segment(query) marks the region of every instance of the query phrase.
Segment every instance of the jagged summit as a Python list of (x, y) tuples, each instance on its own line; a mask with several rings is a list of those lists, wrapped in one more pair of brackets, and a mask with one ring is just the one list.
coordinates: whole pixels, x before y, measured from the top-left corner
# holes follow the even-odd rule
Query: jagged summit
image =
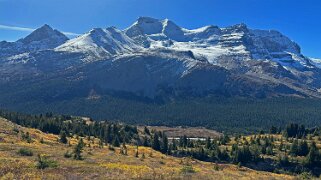
[(0, 45), (0, 55), (3, 56), (7, 56), (28, 52), (32, 52), (47, 49), (52, 49), (66, 42), (69, 39), (65, 35), (57, 30), (55, 30), (48, 25), (46, 24), (35, 30), (30, 34), (24, 38), (17, 40), (19, 41), (13, 42), (1, 42)]
[[(221, 28), (212, 25), (190, 30), (179, 26), (169, 19), (157, 19), (149, 17), (139, 17), (136, 22), (128, 28), (122, 31), (113, 26), (105, 29), (99, 28), (94, 28), (88, 32), (76, 38), (66, 42), (67, 37), (60, 32), (52, 28), (46, 24), (36, 30), (26, 37), (16, 42), (19, 52), (33, 51), (37, 50), (55, 48), (57, 51), (85, 53), (94, 59), (97, 57), (102, 58), (117, 54), (131, 53), (138, 50), (155, 49), (165, 48), (177, 51), (190, 51), (198, 58), (205, 58), (210, 63), (221, 66), (228, 69), (236, 67), (235, 63), (240, 60), (267, 60), (278, 63), (285, 67), (291, 67), (298, 68), (311, 67), (307, 59), (301, 54), (300, 47), (294, 42), (277, 31), (265, 30), (253, 30), (243, 23)], [(12, 49), (12, 44), (1, 41), (0, 46)], [(222, 57), (236, 59), (226, 63), (221, 62)]]
[(54, 29), (50, 26), (48, 24), (44, 24), (44, 25), (37, 29), (35, 30), (40, 31), (53, 31)]
[(96, 58), (102, 58), (105, 56), (109, 56), (117, 54), (127, 53), (132, 51), (135, 49), (139, 48), (132, 39), (127, 36), (120, 30), (114, 27), (109, 27), (105, 29), (99, 28), (94, 28), (88, 32), (76, 38), (70, 40), (64, 44), (56, 48), (57, 51), (74, 52), (81, 52), (88, 53), (92, 55)]
[[(312, 67), (307, 58), (306, 58), (301, 54), (300, 47), (290, 39), (277, 31), (269, 30), (255, 30), (251, 29), (244, 23), (242, 23), (222, 28), (212, 25), (190, 30), (179, 26), (167, 19), (162, 20), (146, 17), (141, 17), (131, 26), (123, 31), (138, 44), (146, 48), (170, 48), (175, 50), (192, 51), (197, 57), (205, 57), (210, 63), (228, 68), (237, 68), (239, 63), (250, 60), (258, 60), (262, 61), (266, 60), (277, 63), (287, 68), (310, 68)], [(222, 59), (227, 59), (235, 59), (227, 62), (222, 63)]]
[(180, 27), (173, 22), (167, 19), (166, 18), (163, 22), (163, 28), (162, 33), (165, 34), (168, 38), (178, 41), (183, 41), (187, 38), (184, 37), (184, 33), (181, 27)]
[(245, 23), (241, 23), (239, 24), (233, 25), (222, 29), (228, 30), (231, 30), (235, 32), (247, 32), (249, 30), (247, 25)]
[(21, 42), (25, 44), (29, 44), (34, 42), (47, 41), (51, 41), (52, 44), (47, 48), (51, 48), (56, 45), (59, 44), (63, 43), (69, 39), (62, 33), (57, 30), (55, 30), (48, 25), (46, 24), (41, 27), (37, 29), (30, 34), (26, 37), (22, 39), (18, 40)]
[(130, 37), (132, 37), (147, 34), (145, 35), (156, 34), (162, 33), (163, 28), (163, 24), (162, 20), (160, 20), (148, 17), (139, 17), (137, 21), (135, 23), (125, 30), (126, 34)]
[[(150, 97), (157, 96), (159, 92), (188, 93), (201, 95), (216, 92), (225, 92), (230, 95), (243, 96), (268, 96), (290, 94), (294, 94), (298, 96), (306, 96), (321, 97), (319, 90), (321, 86), (321, 73), (319, 61), (310, 59), (301, 54), (300, 47), (289, 38), (277, 31), (269, 30), (258, 30), (252, 29), (243, 23), (222, 28), (212, 25), (202, 27), (195, 29), (188, 29), (180, 26), (168, 19), (158, 19), (147, 17), (141, 17), (126, 30), (120, 30), (115, 27), (101, 28), (94, 28), (86, 33), (68, 41), (63, 34), (47, 25), (42, 26), (26, 37), (14, 43), (0, 42), (0, 70), (0, 77), (6, 80), (18, 77), (25, 78), (49, 72), (56, 74), (55, 70), (68, 73), (76, 81), (88, 78), (89, 86), (99, 85), (103, 92), (112, 91), (128, 92)], [(6, 77), (17, 67), (22, 68), (14, 71), (15, 76)], [(83, 73), (73, 74), (78, 70)], [(68, 79), (63, 73), (62, 78)], [(69, 69), (76, 70), (69, 73)]]
[(139, 17), (133, 25), (137, 25), (152, 24), (159, 24), (162, 20), (150, 17), (142, 16), (140, 17)]
[(182, 30), (182, 28), (177, 25), (172, 21), (168, 19), (163, 19), (163, 20), (147, 17), (140, 17), (134, 24), (125, 30), (126, 34), (131, 37), (141, 35), (163, 34), (167, 35), (171, 35), (171, 34), (176, 32), (183, 33)]
[[(217, 26), (212, 25), (190, 30), (179, 26), (171, 20), (167, 19), (157, 19), (149, 17), (139, 17), (135, 23), (128, 28), (124, 30), (126, 34), (130, 37), (144, 36), (145, 35), (153, 37), (152, 39), (156, 39), (155, 37), (162, 39), (160, 36), (164, 36), (171, 39), (178, 41), (190, 41), (192, 40), (190, 36), (194, 37), (195, 36), (199, 37), (206, 36), (202, 38), (210, 37), (209, 33), (216, 34), (216, 35), (221, 33), (221, 31), (226, 31), (231, 33), (234, 32), (240, 32), (240, 31), (244, 32), (248, 31), (247, 26), (243, 23), (235, 25), (225, 28), (220, 28)], [(208, 34), (206, 35), (203, 34)]]

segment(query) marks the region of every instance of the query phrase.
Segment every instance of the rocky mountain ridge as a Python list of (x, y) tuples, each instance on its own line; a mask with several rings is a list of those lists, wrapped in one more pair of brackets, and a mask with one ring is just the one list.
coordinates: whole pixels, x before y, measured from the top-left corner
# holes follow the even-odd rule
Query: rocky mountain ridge
[[(277, 31), (271, 30), (255, 30), (248, 28), (244, 23), (224, 28), (220, 28), (216, 26), (207, 26), (192, 30), (184, 29), (168, 19), (160, 20), (148, 17), (140, 17), (134, 24), (124, 30), (120, 30), (114, 27), (104, 28), (95, 28), (84, 34), (70, 40), (61, 33), (46, 25), (38, 29), (25, 38), (12, 43), (0, 41), (0, 84), (8, 86), (0, 91), (13, 93), (11, 87), (21, 96), (25, 96), (26, 92), (16, 90), (17, 86), (30, 89), (42, 82), (46, 82), (51, 90), (44, 93), (52, 99), (81, 96), (85, 97), (93, 91), (101, 95), (110, 92), (118, 92), (131, 93), (137, 96), (152, 98), (163, 96), (205, 96), (209, 94), (228, 96), (263, 97), (280, 96), (320, 97), (319, 90), (321, 86), (320, 71), (316, 61), (302, 55), (299, 45)], [(56, 89), (57, 83), (61, 90)], [(16, 86), (11, 85), (14, 81)]]

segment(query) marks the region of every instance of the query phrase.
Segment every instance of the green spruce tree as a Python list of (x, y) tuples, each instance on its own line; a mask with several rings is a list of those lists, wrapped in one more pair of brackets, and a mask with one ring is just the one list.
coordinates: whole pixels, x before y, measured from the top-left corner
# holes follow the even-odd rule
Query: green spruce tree
[(82, 160), (83, 159), (82, 154), (83, 149), (85, 145), (82, 138), (81, 138), (78, 143), (75, 147), (73, 152), (74, 154), (74, 159), (78, 160)]
[(68, 142), (67, 135), (65, 131), (61, 131), (60, 136), (59, 142), (60, 141), (62, 143), (67, 144)]

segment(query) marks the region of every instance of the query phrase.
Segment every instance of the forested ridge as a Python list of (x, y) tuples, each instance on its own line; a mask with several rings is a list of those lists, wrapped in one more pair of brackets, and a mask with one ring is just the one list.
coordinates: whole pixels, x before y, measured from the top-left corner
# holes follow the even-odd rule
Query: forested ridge
[(248, 133), (258, 132), (261, 130), (267, 130), (271, 125), (283, 127), (290, 123), (304, 124), (308, 127), (312, 127), (320, 125), (321, 115), (321, 100), (317, 99), (286, 97), (270, 98), (262, 99), (240, 98), (212, 97), (181, 99), (150, 99), (144, 98), (112, 95), (114, 96), (103, 96), (98, 99), (90, 99), (76, 98), (63, 103), (53, 101), (43, 102), (36, 101), (32, 104), (28, 104), (28, 107), (17, 104), (13, 106), (6, 106), (9, 110), (38, 114), (48, 112), (53, 112), (57, 114), (69, 114), (92, 117), (96, 120), (107, 120), (115, 122), (123, 122), (134, 125), (146, 125), (187, 126), (200, 126), (229, 133)]

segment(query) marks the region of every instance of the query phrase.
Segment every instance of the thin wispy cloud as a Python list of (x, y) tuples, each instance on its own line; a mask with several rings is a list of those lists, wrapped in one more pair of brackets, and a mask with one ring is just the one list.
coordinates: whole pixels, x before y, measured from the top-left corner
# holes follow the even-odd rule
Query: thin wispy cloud
[(9, 30), (22, 31), (31, 32), (35, 30), (35, 29), (30, 28), (18, 27), (14, 26), (0, 25), (0, 29)]
[[(37, 29), (32, 28), (22, 27), (12, 26), (4, 25), (0, 24), (0, 29), (6, 30), (21, 31), (27, 32), (31, 32)], [(63, 32), (65, 31), (61, 32), (65, 34), (65, 35), (76, 36), (80, 35), (81, 34), (70, 32)]]
[(67, 32), (63, 31), (62, 33), (64, 33), (66, 35), (75, 36), (79, 36), (81, 34), (71, 32)]

